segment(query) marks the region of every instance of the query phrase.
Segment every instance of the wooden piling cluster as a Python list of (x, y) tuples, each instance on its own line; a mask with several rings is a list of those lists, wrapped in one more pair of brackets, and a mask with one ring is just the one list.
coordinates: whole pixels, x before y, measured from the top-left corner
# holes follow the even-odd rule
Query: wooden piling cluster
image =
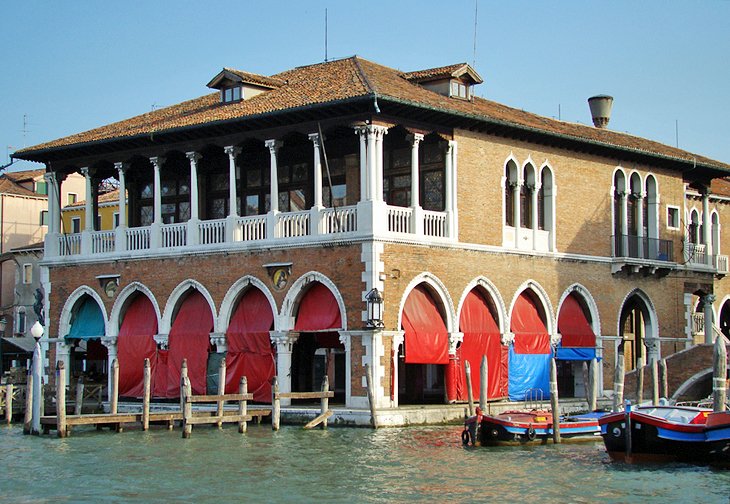
[(272, 430), (279, 430), (280, 426), (281, 399), (320, 399), (321, 403), (320, 414), (304, 426), (305, 429), (310, 429), (315, 427), (320, 424), (324, 430), (327, 428), (327, 419), (333, 415), (333, 411), (329, 409), (329, 398), (334, 397), (334, 392), (329, 390), (329, 385), (328, 378), (325, 374), (320, 392), (279, 392), (278, 377), (274, 377), (272, 389)]
[[(181, 374), (181, 401), (183, 405), (182, 426), (182, 437), (187, 438), (191, 437), (193, 425), (217, 425), (220, 429), (223, 423), (238, 423), (238, 430), (240, 434), (246, 432), (246, 423), (253, 418), (247, 412), (247, 401), (253, 400), (253, 394), (248, 393), (246, 376), (242, 377), (240, 381), (238, 394), (224, 394), (226, 371), (225, 357), (221, 362), (219, 370), (219, 382), (218, 395), (193, 395), (190, 381), (187, 373)], [(215, 414), (202, 413), (193, 413), (192, 405), (198, 403), (216, 403), (216, 409)], [(225, 402), (238, 402), (238, 408), (236, 412), (224, 412), (224, 406)]]

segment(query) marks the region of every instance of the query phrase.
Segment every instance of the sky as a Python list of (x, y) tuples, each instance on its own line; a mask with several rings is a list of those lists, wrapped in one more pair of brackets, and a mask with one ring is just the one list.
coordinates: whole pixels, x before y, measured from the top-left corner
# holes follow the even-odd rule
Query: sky
[[(4, 0), (0, 5), (0, 165), (6, 164), (13, 151), (117, 121), (209, 93), (206, 83), (225, 66), (265, 75), (330, 59), (356, 55), (406, 72), (463, 62), (471, 63), (485, 82), (476, 88), (477, 95), (526, 111), (571, 122), (592, 123), (586, 98), (601, 93), (615, 97), (610, 128), (671, 145), (730, 164), (730, 0), (557, 1), (487, 0), (252, 1), (186, 0), (62, 1)], [(40, 164), (17, 162), (10, 170), (43, 168)]]

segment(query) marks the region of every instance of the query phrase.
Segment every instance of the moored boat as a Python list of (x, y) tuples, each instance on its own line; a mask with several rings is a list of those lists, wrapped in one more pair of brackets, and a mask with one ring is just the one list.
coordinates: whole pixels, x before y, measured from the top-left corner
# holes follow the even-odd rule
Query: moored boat
[(612, 459), (630, 462), (653, 461), (673, 461), (714, 464), (730, 464), (730, 412), (717, 412), (713, 413), (711, 409), (685, 406), (656, 405), (658, 406), (627, 407), (627, 411), (608, 414), (599, 420), (601, 434), (607, 451)]
[[(465, 444), (477, 440), (482, 446), (490, 446), (508, 444), (545, 443), (553, 437), (553, 416), (550, 411), (534, 409), (508, 411), (495, 415), (486, 415), (471, 417), (465, 422), (465, 428), (462, 438)], [(606, 413), (600, 412), (594, 412), (579, 415), (561, 416), (559, 422), (561, 439), (570, 440), (594, 440), (600, 436), (598, 418)], [(477, 425), (479, 426), (478, 432), (474, 432)]]

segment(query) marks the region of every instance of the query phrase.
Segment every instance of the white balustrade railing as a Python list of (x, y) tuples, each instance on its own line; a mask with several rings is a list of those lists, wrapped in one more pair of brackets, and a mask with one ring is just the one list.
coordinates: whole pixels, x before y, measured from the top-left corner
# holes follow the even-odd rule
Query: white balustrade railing
[(91, 246), (92, 254), (107, 253), (115, 252), (115, 231), (95, 231), (91, 233)]
[(445, 212), (439, 212), (424, 210), (423, 213), (424, 218), (423, 227), (425, 236), (442, 237), (447, 237), (447, 221)]
[(727, 274), (729, 266), (728, 255), (716, 255), (715, 258), (715, 266), (718, 274)]
[(387, 206), (387, 213), (388, 231), (398, 233), (412, 233), (412, 228), (411, 224), (412, 216), (412, 209), (407, 207)]
[(81, 234), (58, 234), (59, 241), (58, 245), (59, 255), (64, 256), (73, 255), (77, 255), (81, 253)]
[(132, 251), (137, 250), (145, 250), (150, 248), (150, 227), (136, 227), (126, 229), (126, 250)]
[(698, 264), (703, 265), (707, 263), (706, 252), (706, 246), (703, 244), (696, 244), (689, 242), (685, 244), (685, 254), (689, 263), (692, 264)]
[(221, 219), (217, 220), (211, 220), (201, 221), (199, 224), (199, 243), (204, 245), (209, 244), (213, 244), (224, 243), (226, 239), (226, 223), (225, 219)]
[(266, 240), (266, 215), (258, 215), (256, 216), (239, 217), (237, 220), (237, 227), (238, 233), (235, 233), (237, 240), (243, 241)]
[(161, 227), (161, 245), (163, 248), (180, 247), (187, 245), (187, 223), (177, 223), (175, 224), (163, 224)]
[(357, 231), (357, 211), (355, 206), (346, 206), (348, 207), (328, 208), (322, 210), (321, 215), (324, 234), (340, 233), (353, 232)]
[(276, 226), (277, 230), (277, 237), (287, 238), (290, 237), (299, 237), (309, 235), (310, 213), (309, 211), (302, 211), (298, 212), (293, 212), (278, 214)]

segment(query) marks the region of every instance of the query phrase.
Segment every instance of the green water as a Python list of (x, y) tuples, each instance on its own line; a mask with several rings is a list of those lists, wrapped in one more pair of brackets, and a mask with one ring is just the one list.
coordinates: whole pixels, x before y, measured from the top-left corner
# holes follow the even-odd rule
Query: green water
[(189, 503), (248, 502), (361, 502), (370, 503), (415, 502), (672, 502), (730, 503), (730, 471), (676, 464), (636, 466), (610, 462), (601, 443), (566, 444), (529, 447), (465, 448), (460, 444), (460, 427), (418, 427), (377, 430), (345, 428), (305, 431), (298, 427), (284, 427), (277, 433), (265, 425), (250, 425), (248, 434), (240, 435), (234, 426), (220, 431), (206, 427), (196, 428), (191, 439), (183, 440), (179, 430), (126, 431), (120, 434), (77, 429), (70, 438), (23, 436), (21, 426), (0, 426), (0, 503), (180, 502)]

